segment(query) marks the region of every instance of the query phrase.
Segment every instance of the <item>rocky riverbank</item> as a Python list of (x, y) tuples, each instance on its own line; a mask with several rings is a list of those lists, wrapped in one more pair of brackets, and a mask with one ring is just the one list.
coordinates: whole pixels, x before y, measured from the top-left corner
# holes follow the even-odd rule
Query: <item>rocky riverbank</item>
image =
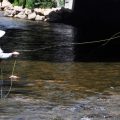
[(0, 6), (0, 10), (4, 11), (4, 16), (9, 17), (24, 19), (32, 20), (36, 21), (40, 21), (55, 22), (60, 22), (68, 20), (72, 12), (71, 10), (63, 8), (52, 8), (50, 9), (46, 8), (48, 9), (40, 8), (36, 8), (32, 9), (24, 8), (21, 6), (14, 6), (10, 3), (7, 1), (3, 1), (2, 6)]

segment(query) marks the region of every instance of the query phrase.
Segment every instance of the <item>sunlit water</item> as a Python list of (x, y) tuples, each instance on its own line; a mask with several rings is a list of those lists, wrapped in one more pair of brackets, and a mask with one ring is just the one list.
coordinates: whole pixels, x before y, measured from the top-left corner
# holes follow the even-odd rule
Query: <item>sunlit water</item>
[[(15, 68), (14, 75), (21, 77), (17, 80), (13, 81), (13, 85), (10, 93), (7, 99), (1, 101), (0, 105), (1, 109), (0, 116), (1, 120), (5, 119), (27, 120), (20, 117), (20, 115), (25, 116), (32, 116), (27, 119), (36, 120), (40, 118), (42, 120), (43, 118), (48, 119), (42, 114), (50, 110), (55, 106), (59, 104), (62, 105), (69, 104), (73, 101), (90, 96), (105, 93), (109, 94), (113, 91), (119, 94), (120, 78), (120, 62), (115, 63), (109, 62), (110, 63), (104, 62), (75, 62), (80, 51), (77, 51), (80, 46), (71, 44), (75, 42), (77, 31), (74, 27), (62, 24), (60, 24), (37, 22), (24, 21), (16, 19), (6, 18), (1, 15), (0, 20), (0, 29), (7, 31), (5, 35), (0, 41), (1, 45), (5, 52), (8, 52), (16, 50), (20, 52), (20, 56), (17, 58), (17, 62)], [(2, 61), (3, 78), (4, 82), (3, 87), (4, 89), (3, 94), (3, 98), (10, 87), (10, 82), (8, 78), (12, 71), (14, 62), (14, 59), (11, 59)], [(86, 58), (87, 58), (89, 54), (86, 54)], [(48, 113), (47, 117), (51, 116)], [(35, 115), (37, 116), (35, 119)], [(90, 54), (92, 50), (91, 49)], [(41, 116), (38, 115), (41, 114)]]

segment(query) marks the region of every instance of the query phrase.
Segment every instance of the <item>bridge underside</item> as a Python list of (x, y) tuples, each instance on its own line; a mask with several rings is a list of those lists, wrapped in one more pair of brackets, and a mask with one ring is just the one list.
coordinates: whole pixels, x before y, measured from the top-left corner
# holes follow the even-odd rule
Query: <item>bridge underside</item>
[(91, 40), (102, 39), (106, 38), (106, 37), (110, 36), (115, 33), (120, 31), (120, 0), (75, 0), (74, 5), (72, 21), (77, 27), (80, 27), (82, 34), (86, 40), (91, 39)]
[(107, 24), (120, 24), (120, 0), (75, 0), (74, 5), (74, 10), (73, 10), (75, 15), (80, 21), (85, 22), (90, 22), (90, 21), (94, 23), (95, 22), (101, 22)]

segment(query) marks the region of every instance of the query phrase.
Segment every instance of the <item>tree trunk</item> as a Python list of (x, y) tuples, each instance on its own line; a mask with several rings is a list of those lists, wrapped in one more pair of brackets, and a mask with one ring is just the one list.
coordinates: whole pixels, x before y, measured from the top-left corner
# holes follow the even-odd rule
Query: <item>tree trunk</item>
[(26, 0), (24, 0), (23, 3), (23, 10), (25, 8), (26, 4)]

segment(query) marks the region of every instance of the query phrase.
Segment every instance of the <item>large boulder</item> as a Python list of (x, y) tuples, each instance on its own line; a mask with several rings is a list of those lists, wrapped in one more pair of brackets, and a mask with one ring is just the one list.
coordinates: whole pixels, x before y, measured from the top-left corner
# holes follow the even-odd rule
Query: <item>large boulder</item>
[(36, 15), (36, 16), (35, 20), (38, 21), (43, 21), (45, 18), (45, 16)]
[(28, 15), (32, 13), (32, 10), (27, 8), (23, 9), (25, 10), (25, 14)]
[(8, 9), (4, 12), (4, 16), (9, 17), (13, 17), (16, 13), (16, 11)]
[(29, 13), (28, 18), (30, 20), (35, 20), (36, 16), (36, 13), (34, 12), (30, 14)]
[(23, 6), (14, 6), (14, 10), (17, 12), (21, 12), (25, 10), (21, 7)]
[(2, 5), (2, 7), (12, 7), (13, 5), (7, 0), (3, 0)]
[(27, 19), (27, 14), (26, 16), (25, 12), (21, 11), (21, 12), (14, 16), (15, 18), (26, 19)]
[(49, 15), (52, 11), (52, 9), (46, 9), (45, 8), (44, 13), (45, 16)]
[(62, 20), (62, 16), (55, 11), (52, 11), (51, 14), (50, 12), (48, 16), (46, 16), (46, 21), (51, 22), (60, 22)]
[(36, 8), (35, 7), (34, 12), (39, 15), (43, 15), (42, 10), (41, 8)]
[(65, 22), (70, 20), (70, 16), (72, 15), (72, 11), (68, 9), (62, 8), (61, 9), (57, 9), (49, 13), (50, 14), (46, 16), (46, 21), (53, 22), (60, 22), (64, 21)]

